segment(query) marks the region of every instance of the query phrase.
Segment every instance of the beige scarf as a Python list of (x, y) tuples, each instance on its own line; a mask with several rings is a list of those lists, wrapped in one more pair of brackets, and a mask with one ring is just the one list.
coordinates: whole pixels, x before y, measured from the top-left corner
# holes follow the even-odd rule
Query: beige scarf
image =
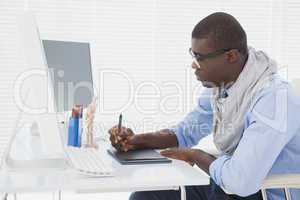
[(243, 134), (246, 114), (250, 107), (252, 101), (256, 94), (269, 84), (277, 70), (277, 64), (272, 60), (262, 51), (257, 51), (249, 46), (249, 56), (243, 70), (236, 81), (228, 90), (228, 96), (225, 98), (220, 97), (222, 96), (220, 88), (213, 88), (212, 105), (214, 113), (213, 130), (214, 143), (219, 151), (226, 154), (233, 154)]

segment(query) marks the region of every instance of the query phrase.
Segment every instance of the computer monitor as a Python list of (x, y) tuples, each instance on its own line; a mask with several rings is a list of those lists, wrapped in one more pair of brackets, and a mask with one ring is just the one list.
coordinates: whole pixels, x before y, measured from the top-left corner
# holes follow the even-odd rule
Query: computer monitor
[(41, 67), (45, 69), (47, 68), (47, 64), (44, 53), (42, 44), (40, 39), (39, 30), (34, 16), (32, 12), (27, 11), (23, 11), (18, 17), (18, 32), (19, 40), (21, 43), (21, 47), (23, 47), (26, 63), (28, 66), (33, 67)]
[[(15, 95), (15, 101), (18, 107), (23, 111), (28, 113), (32, 113), (53, 112), (55, 109), (53, 98), (53, 90), (51, 81), (48, 77), (47, 71), (48, 69), (42, 44), (40, 39), (40, 35), (34, 15), (30, 11), (26, 11), (19, 14), (17, 22), (18, 28), (17, 34), (20, 48), (24, 55), (25, 61), (22, 72), (18, 78), (16, 83), (22, 84), (19, 88), (17, 84), (14, 90), (22, 88), (23, 95)], [(22, 75), (25, 78), (22, 81)]]
[(52, 78), (56, 108), (58, 112), (68, 111), (72, 110), (74, 105), (83, 105), (83, 107), (88, 106), (91, 102), (94, 95), (91, 62), (90, 47), (90, 43), (81, 42), (63, 41), (47, 40), (43, 40), (43, 44), (45, 52), (47, 63), (50, 70), (50, 74)]
[[(27, 105), (32, 105), (39, 104), (46, 99), (43, 92), (47, 86), (48, 90), (46, 94), (46, 98), (54, 103), (52, 92), (53, 94), (53, 86), (50, 80), (47, 75), (48, 70), (47, 63), (45, 58), (44, 49), (41, 41), (37, 24), (34, 15), (28, 11), (24, 11), (18, 18), (18, 33), (20, 45), (23, 49), (25, 60), (25, 70), (23, 73), (29, 72), (29, 75), (32, 71), (32, 76), (28, 76), (22, 83), (22, 81), (18, 84), (29, 84), (29, 89), (28, 94), (30, 95), (22, 100), (26, 102), (25, 103), (24, 108)], [(27, 123), (29, 121), (38, 126), (38, 132), (40, 135), (42, 145), (42, 149), (46, 155), (53, 156), (61, 156), (63, 152), (61, 136), (59, 132), (58, 121), (55, 117), (56, 113), (50, 112), (48, 108), (39, 113), (25, 113), (29, 110), (24, 110), (20, 113), (24, 118), (28, 118), (28, 120), (24, 119)], [(35, 75), (33, 69), (43, 72), (45, 81), (43, 83), (35, 79)], [(21, 86), (18, 88), (22, 88)]]

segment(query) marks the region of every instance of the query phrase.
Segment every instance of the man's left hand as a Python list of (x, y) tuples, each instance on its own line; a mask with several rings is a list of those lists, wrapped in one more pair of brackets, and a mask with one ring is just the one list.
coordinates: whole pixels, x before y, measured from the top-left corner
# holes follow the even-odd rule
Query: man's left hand
[(195, 164), (194, 159), (194, 153), (193, 149), (187, 149), (174, 148), (166, 150), (160, 152), (163, 156), (175, 159), (182, 160), (189, 163), (189, 164), (193, 166)]

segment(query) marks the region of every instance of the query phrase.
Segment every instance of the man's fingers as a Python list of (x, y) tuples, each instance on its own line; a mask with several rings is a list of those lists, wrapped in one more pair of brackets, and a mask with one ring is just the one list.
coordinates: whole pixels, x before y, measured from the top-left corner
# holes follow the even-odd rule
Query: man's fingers
[(118, 137), (118, 134), (116, 130), (114, 129), (116, 128), (113, 128), (109, 130), (110, 136), (110, 140), (113, 145), (119, 144), (118, 143), (121, 139), (122, 138)]
[(133, 150), (134, 148), (134, 146), (132, 145), (128, 145), (128, 144), (124, 146), (123, 147), (124, 152), (128, 152), (129, 150)]
[(123, 140), (129, 140), (127, 139), (133, 135), (133, 134), (128, 133), (126, 132), (122, 132), (122, 133), (118, 135), (118, 139)]
[(171, 148), (161, 151), (161, 153), (166, 154), (174, 154), (179, 152), (177, 148)]
[(115, 126), (108, 131), (110, 135), (110, 140), (113, 141), (115, 142), (113, 143), (118, 143), (118, 141), (122, 139), (119, 135), (121, 134), (119, 133), (118, 132), (118, 128)]
[(166, 154), (168, 155), (163, 155), (163, 156), (174, 159), (179, 159), (180, 161), (180, 159), (177, 155), (171, 154)]
[(184, 153), (186, 152), (179, 149), (169, 149), (171, 150), (166, 150), (161, 152), (161, 156), (162, 154), (163, 156), (179, 160), (183, 160), (184, 161), (189, 162), (186, 154)]
[(118, 127), (115, 125), (113, 127), (108, 130), (111, 131), (112, 131)]
[(115, 144), (119, 141), (117, 141), (115, 136), (114, 135), (110, 135), (110, 140), (112, 144)]
[(175, 151), (173, 150), (163, 150), (165, 151), (161, 151), (160, 154), (167, 157), (175, 156)]
[(133, 135), (134, 134), (132, 130), (133, 129), (127, 128), (126, 131), (128, 134)]
[(132, 130), (129, 128), (123, 127), (122, 126), (120, 132), (118, 125), (117, 125), (108, 130), (109, 131), (111, 144), (119, 151), (125, 151), (125, 152), (133, 149), (135, 145), (131, 144), (131, 139), (134, 134)]
[(122, 127), (121, 128), (120, 132), (118, 126), (115, 126), (111, 128), (111, 130), (110, 128), (108, 132), (111, 134), (116, 135), (122, 135), (126, 134), (124, 135), (129, 135), (133, 134), (132, 130), (128, 128)]
[(111, 134), (109, 138), (112, 143), (114, 143), (114, 138)]

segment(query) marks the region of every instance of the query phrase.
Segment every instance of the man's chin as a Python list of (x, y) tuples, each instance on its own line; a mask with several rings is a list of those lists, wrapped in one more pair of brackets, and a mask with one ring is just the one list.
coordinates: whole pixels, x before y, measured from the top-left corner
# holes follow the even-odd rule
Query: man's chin
[(215, 86), (217, 85), (212, 82), (205, 81), (201, 80), (198, 80), (202, 83), (203, 87), (210, 88), (212, 88), (217, 87)]
[(200, 78), (201, 77), (196, 75), (197, 80), (201, 82), (204, 87), (209, 88), (217, 87), (216, 84), (210, 81), (204, 80)]
[(201, 82), (203, 86), (204, 87), (209, 88), (213, 88), (213, 86), (211, 85), (206, 84), (202, 82)]

